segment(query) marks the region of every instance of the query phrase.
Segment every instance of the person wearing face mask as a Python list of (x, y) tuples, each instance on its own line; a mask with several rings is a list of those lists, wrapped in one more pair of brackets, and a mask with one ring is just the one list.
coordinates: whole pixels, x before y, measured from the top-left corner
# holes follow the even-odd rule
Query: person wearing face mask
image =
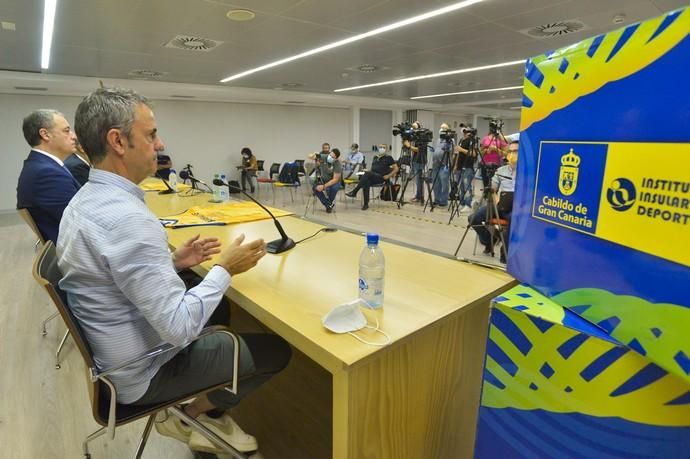
[(351, 191), (345, 194), (349, 197), (354, 198), (359, 190), (363, 189), (363, 203), (362, 210), (367, 210), (369, 201), (371, 185), (375, 185), (380, 184), (393, 177), (397, 174), (399, 168), (395, 161), (387, 150), (387, 145), (381, 145), (377, 148), (379, 153), (373, 158), (372, 163), (371, 170), (366, 172), (360, 179), (356, 187)]
[(361, 169), (364, 159), (364, 155), (359, 150), (359, 146), (357, 143), (353, 143), (351, 146), (350, 152), (347, 157), (344, 166), (344, 170), (345, 178), (349, 178), (356, 172)]
[(322, 167), (321, 178), (321, 183), (316, 184), (313, 188), (314, 195), (318, 198), (325, 208), (327, 213), (331, 213), (335, 206), (335, 197), (341, 185), (342, 165), (339, 159), (340, 153), (339, 148), (335, 148), (327, 155), (325, 163), (325, 167)]
[(244, 147), (241, 151), (242, 158), (241, 171), (241, 183), (242, 191), (246, 191), (246, 183), (249, 183), (251, 193), (255, 193), (255, 180), (258, 167), (256, 158), (249, 147)]
[[(497, 191), (498, 195), (498, 200), (496, 206), (499, 218), (507, 220), (508, 224), (505, 240), (505, 254), (508, 250), (508, 246), (510, 230), (510, 223), (512, 212), (514, 188), (516, 172), (516, 164), (518, 159), (519, 141), (514, 141), (509, 144), (507, 158), (508, 164), (498, 168), (492, 179), (492, 198)], [(490, 254), (492, 251), (491, 236), (488, 230), (482, 223), (486, 220), (487, 210), (487, 206), (485, 205), (478, 209), (475, 213), (471, 214), (468, 219), (469, 223), (476, 232), (480, 241), (485, 247), (484, 254)], [(501, 262), (505, 263), (506, 261), (502, 251), (501, 258)]]

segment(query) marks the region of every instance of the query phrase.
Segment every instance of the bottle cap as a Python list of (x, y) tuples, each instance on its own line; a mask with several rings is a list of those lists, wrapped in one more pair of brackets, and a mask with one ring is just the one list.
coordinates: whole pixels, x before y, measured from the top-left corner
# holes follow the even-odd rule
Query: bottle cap
[(176, 173), (175, 169), (170, 169), (170, 173)]
[(376, 233), (367, 233), (366, 236), (368, 245), (378, 245), (379, 239), (379, 235)]

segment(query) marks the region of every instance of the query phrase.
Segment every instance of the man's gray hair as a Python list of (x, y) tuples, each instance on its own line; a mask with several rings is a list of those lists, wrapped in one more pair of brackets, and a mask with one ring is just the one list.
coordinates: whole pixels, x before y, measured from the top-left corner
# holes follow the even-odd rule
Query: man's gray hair
[(92, 164), (98, 164), (106, 157), (107, 133), (112, 129), (121, 129), (125, 137), (129, 140), (137, 108), (141, 104), (151, 107), (147, 98), (132, 90), (120, 88), (99, 88), (84, 98), (77, 108), (75, 119), (75, 132), (82, 147), (87, 154)]
[(52, 109), (37, 109), (24, 118), (22, 127), (24, 137), (29, 145), (29, 146), (34, 147), (40, 144), (42, 140), (39, 131), (44, 128), (49, 130), (53, 128), (55, 124), (54, 119), (55, 116), (64, 116), (59, 111)]

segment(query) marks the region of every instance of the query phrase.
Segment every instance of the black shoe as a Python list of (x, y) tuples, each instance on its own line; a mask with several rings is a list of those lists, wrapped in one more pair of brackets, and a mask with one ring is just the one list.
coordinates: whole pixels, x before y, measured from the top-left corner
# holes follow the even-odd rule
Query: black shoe
[(500, 259), (500, 263), (504, 264), (508, 263), (507, 262), (506, 258), (503, 253), (501, 253)]
[(368, 209), (369, 208), (368, 204), (364, 204), (361, 209), (362, 211), (363, 209), (363, 211)]
[(485, 245), (484, 247), (483, 254), (488, 255), (494, 256), (493, 255), (493, 248), (489, 245)]
[(345, 194), (347, 197), (354, 198), (356, 197), (356, 192), (352, 191), (348, 192), (345, 193)]
[(335, 206), (332, 204), (327, 206), (326, 207), (326, 212), (328, 213), (332, 213)]

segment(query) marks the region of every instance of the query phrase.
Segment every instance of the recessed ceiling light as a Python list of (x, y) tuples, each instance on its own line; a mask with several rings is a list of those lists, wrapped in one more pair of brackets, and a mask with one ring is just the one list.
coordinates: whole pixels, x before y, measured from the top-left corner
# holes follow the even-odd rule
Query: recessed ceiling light
[(626, 18), (625, 14), (616, 14), (612, 19), (613, 24), (619, 25), (625, 22)]
[(250, 21), (254, 19), (256, 15), (253, 11), (246, 9), (235, 9), (227, 12), (226, 15), (228, 19), (235, 21), (241, 22)]
[(230, 76), (219, 81), (225, 83), (264, 70), (332, 49), (400, 28), (428, 19), (456, 11), (469, 6), (479, 3), (484, 0), (465, 0), (460, 2), (403, 20), (360, 34), (300, 53), (296, 55), (285, 58)]
[(378, 70), (378, 66), (367, 64), (363, 64), (365, 65), (361, 65), (356, 68), (358, 71), (366, 73), (370, 73), (374, 72)]
[(513, 65), (524, 64), (525, 60), (519, 60), (496, 64), (450, 71), (398, 79), (385, 81), (377, 83), (337, 89), (333, 92), (343, 92), (392, 84), (396, 84), (413, 81), (424, 79), (435, 78), (459, 74), (491, 69)]
[(56, 12), (57, 0), (45, 0), (44, 9), (44, 15), (42, 39), (41, 66), (42, 69), (49, 69), (50, 54), (51, 50), (55, 16)]
[(46, 91), (49, 89), (46, 87), (41, 87), (21, 86), (15, 86), (14, 89), (22, 91)]
[(303, 86), (303, 84), (299, 83), (285, 83), (281, 85), (284, 88), (298, 88)]
[(10, 22), (2, 21), (0, 24), (3, 30), (10, 31), (16, 31), (16, 24), (12, 22)]
[(509, 90), (523, 89), (522, 85), (519, 86), (512, 86), (508, 87), (496, 88), (477, 90), (448, 93), (428, 95), (421, 96), (411, 97), (412, 100), (439, 97), (443, 97), (459, 95), (471, 94), (502, 91)]

